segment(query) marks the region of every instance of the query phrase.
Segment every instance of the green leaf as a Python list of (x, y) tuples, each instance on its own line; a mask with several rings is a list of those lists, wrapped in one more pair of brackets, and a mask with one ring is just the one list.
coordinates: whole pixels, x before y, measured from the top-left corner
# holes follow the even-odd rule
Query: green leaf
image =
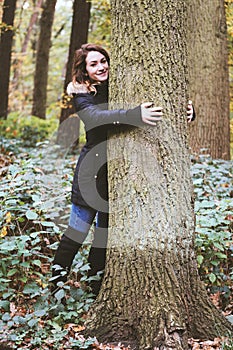
[(39, 317), (43, 317), (46, 313), (46, 310), (38, 310), (34, 312), (35, 316)]
[(40, 267), (41, 265), (41, 261), (39, 260), (34, 260), (31, 262), (35, 265)]
[(12, 276), (18, 272), (18, 270), (14, 268), (15, 269), (11, 269), (7, 274), (8, 277)]
[(41, 221), (41, 224), (46, 227), (53, 227), (55, 224), (53, 222), (49, 221)]
[(15, 293), (15, 291), (11, 290), (11, 291), (4, 293), (3, 292), (2, 298), (5, 299), (6, 299), (14, 295)]
[(58, 331), (61, 331), (62, 329), (60, 325), (54, 321), (48, 320), (48, 322), (47, 323), (52, 326), (52, 327)]
[(37, 219), (38, 215), (37, 213), (29, 209), (28, 211), (27, 209), (26, 216), (28, 220), (33, 220)]
[(83, 271), (87, 271), (91, 269), (90, 268), (89, 264), (86, 264), (82, 266), (82, 268), (81, 266), (79, 270), (83, 272)]
[(217, 242), (213, 242), (213, 245), (217, 248), (222, 251), (224, 251), (224, 247), (219, 243)]
[(20, 277), (19, 280), (24, 283), (28, 282), (27, 281), (27, 277), (25, 275), (24, 277)]
[(211, 283), (214, 283), (216, 280), (216, 275), (214, 273), (210, 273), (212, 274), (208, 274), (210, 275), (208, 276)]
[(10, 199), (5, 202), (7, 206), (14, 205), (18, 204), (16, 203), (18, 202), (14, 199)]
[(4, 321), (8, 321), (12, 318), (11, 317), (9, 313), (4, 313), (2, 317), (2, 320)]
[(226, 316), (226, 317), (230, 323), (231, 322), (233, 325), (233, 315), (228, 315), (230, 316)]
[(216, 255), (218, 258), (223, 259), (227, 259), (227, 255), (219, 252), (217, 252)]
[(32, 282), (33, 283), (28, 284), (24, 287), (23, 292), (25, 294), (38, 294), (40, 289), (36, 283)]
[(0, 283), (8, 283), (12, 281), (10, 279), (0, 278)]
[(205, 258), (201, 255), (199, 255), (197, 256), (197, 260), (199, 267), (201, 265), (204, 259)]
[(14, 165), (10, 165), (9, 168), (10, 169), (8, 169), (12, 176), (14, 176), (19, 173), (19, 171), (18, 167), (17, 167)]
[(30, 235), (30, 237), (34, 239), (35, 238), (38, 236), (40, 236), (40, 232), (32, 232)]
[(38, 319), (32, 319), (28, 321), (28, 326), (31, 328), (38, 323)]
[(34, 195), (36, 194), (32, 195), (32, 200), (35, 202), (40, 202), (41, 200), (40, 196), (38, 195)]
[(23, 262), (19, 265), (26, 268), (30, 267), (30, 262), (26, 261), (24, 262)]
[(25, 220), (25, 218), (23, 217), (19, 217), (18, 220), (20, 222), (24, 222)]
[(10, 307), (10, 302), (6, 300), (0, 300), (0, 308), (2, 308), (6, 311), (9, 311)]
[(197, 178), (199, 179), (194, 179), (193, 181), (194, 185), (201, 185), (203, 182), (203, 178)]
[(46, 211), (47, 209), (54, 208), (55, 206), (54, 201), (49, 200), (49, 201), (44, 202), (40, 207), (41, 210)]
[(57, 300), (60, 300), (65, 297), (65, 293), (63, 289), (60, 289), (59, 291), (54, 294), (56, 295), (54, 295)]

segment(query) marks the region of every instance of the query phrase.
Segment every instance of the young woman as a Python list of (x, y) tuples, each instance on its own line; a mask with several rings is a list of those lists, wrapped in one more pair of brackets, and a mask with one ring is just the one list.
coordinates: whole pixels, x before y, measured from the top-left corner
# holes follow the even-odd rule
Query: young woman
[[(73, 95), (75, 107), (80, 119), (84, 122), (86, 134), (86, 143), (82, 149), (75, 171), (72, 188), (72, 208), (68, 227), (62, 237), (54, 258), (53, 269), (53, 293), (57, 290), (57, 282), (61, 281), (65, 282), (75, 255), (82, 245), (95, 218), (94, 237), (88, 260), (90, 264), (89, 276), (93, 276), (99, 271), (103, 270), (105, 265), (105, 256), (107, 240), (108, 216), (108, 193), (106, 147), (107, 135), (109, 130), (116, 133), (119, 129), (119, 125), (141, 126), (147, 124), (155, 127), (162, 117), (162, 107), (152, 107), (152, 103), (144, 103), (134, 109), (124, 110), (108, 110), (108, 96), (109, 56), (106, 50), (100, 46), (92, 44), (86, 44), (76, 51), (73, 64), (72, 81), (67, 88), (67, 93)], [(101, 280), (91, 282), (92, 292), (97, 295), (100, 287)], [(190, 101), (188, 108), (188, 121), (194, 120), (194, 112)]]

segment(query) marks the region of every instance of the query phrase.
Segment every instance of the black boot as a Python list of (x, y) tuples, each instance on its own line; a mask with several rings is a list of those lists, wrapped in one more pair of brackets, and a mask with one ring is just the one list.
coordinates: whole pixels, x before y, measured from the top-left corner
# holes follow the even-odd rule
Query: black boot
[(106, 253), (106, 248), (101, 248), (91, 247), (88, 259), (88, 261), (90, 265), (90, 269), (88, 272), (88, 277), (96, 276), (98, 272), (101, 272), (101, 275), (100, 275), (98, 280), (93, 280), (89, 283), (92, 293), (96, 296), (97, 296), (100, 290), (103, 277), (104, 267), (105, 269)]
[(108, 233), (106, 228), (95, 227), (94, 236), (94, 240), (93, 240), (88, 259), (88, 261), (90, 265), (90, 269), (88, 272), (88, 277), (96, 276), (98, 272), (102, 272), (99, 280), (96, 280), (90, 281), (91, 292), (97, 296), (100, 290), (105, 266), (106, 257), (107, 235)]
[[(51, 281), (53, 285), (52, 290), (51, 289), (53, 295), (59, 288), (57, 285), (58, 282), (63, 282), (64, 284), (67, 280), (70, 269), (74, 258), (81, 246), (85, 238), (83, 233), (75, 230), (70, 227), (69, 226), (65, 233), (62, 237), (54, 258), (52, 269), (52, 277)], [(68, 237), (70, 236), (75, 237), (76, 234), (77, 241)]]

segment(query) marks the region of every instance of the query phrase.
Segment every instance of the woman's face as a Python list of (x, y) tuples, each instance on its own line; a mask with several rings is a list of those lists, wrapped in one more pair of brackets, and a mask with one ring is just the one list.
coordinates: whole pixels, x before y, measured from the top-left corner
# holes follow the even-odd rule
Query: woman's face
[(103, 82), (107, 80), (108, 78), (109, 70), (109, 66), (105, 56), (99, 52), (97, 51), (91, 51), (87, 54), (86, 61), (86, 70), (88, 74), (90, 79), (94, 82)]

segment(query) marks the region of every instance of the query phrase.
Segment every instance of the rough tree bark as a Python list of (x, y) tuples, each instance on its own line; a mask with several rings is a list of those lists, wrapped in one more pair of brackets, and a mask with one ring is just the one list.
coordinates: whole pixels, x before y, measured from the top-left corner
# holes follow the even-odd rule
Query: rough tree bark
[(164, 107), (164, 119), (155, 127), (138, 128), (109, 139), (110, 230), (106, 268), (102, 287), (99, 296), (90, 311), (89, 318), (86, 324), (88, 334), (97, 336), (100, 341), (121, 342), (131, 345), (133, 349), (145, 350), (154, 349), (188, 349), (187, 337), (211, 339), (226, 332), (231, 326), (222, 314), (213, 306), (199, 277), (194, 249), (194, 214), (192, 202), (192, 184), (190, 172), (190, 159), (187, 135), (186, 108), (188, 98), (186, 88), (187, 84), (186, 43), (187, 1), (179, 0), (124, 0), (112, 0), (111, 99), (116, 107), (124, 100), (124, 108), (148, 100)]
[(48, 70), (49, 54), (51, 43), (51, 35), (56, 3), (58, 0), (46, 0), (43, 6), (43, 10), (40, 21), (40, 32), (37, 49), (36, 64), (34, 79), (33, 102), (32, 110), (32, 114), (42, 119), (46, 119), (46, 112), (47, 90)]
[(12, 42), (13, 38), (14, 30), (13, 26), (15, 13), (16, 4), (16, 0), (5, 0), (3, 6), (2, 23), (6, 25), (6, 26), (2, 28), (1, 32), (0, 45), (0, 80), (1, 84), (0, 101), (0, 118), (7, 119), (8, 109), (8, 95), (10, 75), (11, 59)]
[(194, 102), (198, 117), (196, 123), (191, 124), (191, 135), (190, 140), (192, 152), (197, 154), (204, 153), (210, 154), (214, 158), (230, 159), (230, 135), (229, 112), (229, 80), (228, 63), (227, 40), (227, 31), (224, 0), (194, 0), (190, 2), (190, 11), (193, 15), (189, 16), (188, 27), (190, 30), (188, 35), (189, 57), (188, 63), (189, 69), (190, 95)]

